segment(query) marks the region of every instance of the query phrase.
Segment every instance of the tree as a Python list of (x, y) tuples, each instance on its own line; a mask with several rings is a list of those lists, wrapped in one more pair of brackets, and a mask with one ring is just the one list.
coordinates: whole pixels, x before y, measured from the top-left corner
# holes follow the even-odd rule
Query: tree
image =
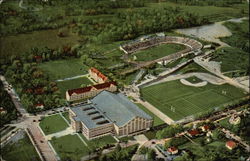
[(122, 149), (120, 144), (118, 143), (116, 147), (117, 152), (118, 151), (122, 151), (120, 150)]
[(149, 160), (155, 160), (157, 155), (154, 149), (149, 149), (149, 150), (147, 154)]
[(180, 156), (173, 160), (176, 161), (193, 161), (192, 156), (188, 153), (184, 153), (184, 154)]

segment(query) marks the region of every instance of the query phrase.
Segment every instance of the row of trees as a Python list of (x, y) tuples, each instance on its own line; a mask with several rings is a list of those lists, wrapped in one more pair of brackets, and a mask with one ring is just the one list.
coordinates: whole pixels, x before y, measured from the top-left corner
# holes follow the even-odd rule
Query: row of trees
[(11, 122), (9, 121), (13, 120), (17, 118), (17, 111), (14, 104), (13, 103), (11, 98), (7, 91), (4, 90), (4, 87), (2, 82), (0, 80), (0, 107), (1, 107), (5, 110), (6, 110), (7, 113), (5, 114), (0, 114), (1, 118), (1, 122), (0, 127), (1, 127), (5, 124)]
[(121, 12), (116, 14), (117, 20), (112, 23), (106, 25), (102, 31), (98, 35), (97, 39), (99, 42), (116, 41), (126, 40), (133, 39), (141, 35), (158, 32), (165, 31), (176, 28), (182, 28), (200, 25), (210, 22), (206, 18), (196, 15), (192, 13), (185, 12), (181, 12), (180, 8), (176, 7), (177, 8), (167, 7), (160, 9), (153, 9), (149, 10), (149, 9), (138, 10), (129, 12)]
[(229, 7), (235, 4), (241, 4), (245, 1), (243, 0), (219, 0), (213, 1), (215, 0), (197, 0), (199, 1), (195, 0), (168, 0), (168, 1), (180, 4), (190, 5), (201, 6), (208, 6), (206, 5), (214, 6), (225, 7)]
[(131, 160), (132, 157), (135, 153), (137, 151), (138, 145), (135, 145), (125, 148), (122, 149), (119, 144), (118, 144), (116, 148), (113, 152), (103, 155), (101, 155), (98, 159), (98, 161), (126, 161)]
[(46, 110), (55, 107), (64, 105), (64, 100), (60, 98), (60, 92), (55, 82), (49, 81), (49, 77), (42, 70), (37, 67), (36, 63), (25, 63), (20, 60), (14, 60), (11, 66), (8, 67), (6, 71), (5, 75), (8, 79), (9, 82), (14, 85), (15, 88), (21, 99), (22, 104), (27, 108), (28, 112), (32, 113), (37, 111), (40, 109), (36, 109), (36, 104), (44, 104)]
[(222, 40), (231, 46), (236, 47), (243, 50), (244, 51), (248, 53), (250, 48), (249, 39), (249, 20), (247, 20), (240, 23), (226, 22), (224, 25), (231, 30), (232, 34), (231, 36), (223, 38), (221, 38)]
[(156, 160), (156, 157), (157, 155), (154, 149), (148, 148), (144, 146), (140, 148), (139, 153), (140, 154), (146, 155), (146, 158), (149, 160)]
[(183, 126), (179, 125), (171, 125), (161, 130), (157, 131), (156, 136), (157, 139), (161, 139), (175, 136), (175, 134), (182, 132), (185, 130)]
[[(37, 6), (41, 10), (38, 12), (29, 12), (28, 9), (19, 9), (15, 7), (8, 4), (8, 2), (4, 2), (1, 6), (0, 17), (1, 17), (0, 24), (0, 35), (3, 36), (11, 34), (25, 33), (37, 30), (56, 29), (64, 26), (71, 23), (72, 19), (69, 16), (93, 15), (104, 14), (112, 14), (114, 13), (113, 9), (118, 8), (139, 7), (143, 7), (145, 4), (144, 0), (127, 0), (111, 1), (107, 0), (97, 1), (91, 1), (89, 0), (85, 1), (73, 0), (75, 1), (69, 0), (62, 1), (56, 0), (50, 0), (46, 2), (44, 1), (25, 1), (25, 7), (29, 8), (29, 6)], [(52, 15), (42, 11), (44, 8), (54, 10), (61, 10), (57, 8), (59, 6), (63, 7), (63, 12), (52, 12)]]

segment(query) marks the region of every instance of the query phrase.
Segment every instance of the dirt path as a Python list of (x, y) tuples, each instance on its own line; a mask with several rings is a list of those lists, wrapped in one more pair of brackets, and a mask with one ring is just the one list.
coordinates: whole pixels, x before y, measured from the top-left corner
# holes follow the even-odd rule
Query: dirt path
[(166, 123), (169, 124), (169, 125), (174, 123), (175, 121), (173, 120), (169, 117), (163, 113), (155, 107), (149, 103), (145, 101), (145, 102), (139, 99), (137, 99), (138, 103), (139, 103), (141, 104), (153, 113), (162, 120)]
[(153, 83), (148, 86), (150, 86), (165, 82), (176, 80), (188, 78), (194, 76), (204, 81), (208, 82), (212, 84), (219, 85), (225, 84), (226, 82), (226, 81), (222, 79), (208, 73), (205, 73), (196, 72), (192, 73), (182, 74), (175, 75), (171, 75), (157, 82)]

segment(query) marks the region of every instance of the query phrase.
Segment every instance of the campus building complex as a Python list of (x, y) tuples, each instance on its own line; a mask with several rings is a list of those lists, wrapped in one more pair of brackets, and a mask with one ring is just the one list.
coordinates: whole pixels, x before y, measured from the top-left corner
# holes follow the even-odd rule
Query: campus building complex
[(109, 81), (109, 79), (103, 74), (95, 68), (94, 69), (93, 67), (89, 69), (89, 75), (94, 81), (98, 83), (98, 84), (92, 86), (82, 87), (84, 88), (71, 89), (67, 91), (66, 92), (66, 100), (69, 101), (75, 101), (88, 98), (93, 97), (100, 93), (101, 91), (106, 90), (112, 92), (118, 91), (117, 90), (116, 82)]
[(142, 132), (149, 129), (153, 125), (153, 121), (152, 117), (147, 114), (138, 107), (122, 94), (121, 93), (117, 94), (112, 93), (107, 91), (103, 91), (92, 99), (86, 104), (77, 106), (70, 108), (70, 116), (71, 124), (73, 128), (76, 132), (82, 132), (84, 136), (88, 139), (99, 137), (104, 135), (113, 134), (117, 136), (124, 136), (131, 135)]
[(117, 89), (116, 83), (114, 82), (107, 82), (105, 83), (99, 84), (91, 86), (80, 88), (68, 90), (66, 93), (66, 97), (67, 101), (74, 101), (88, 98), (93, 97), (100, 93), (102, 91), (106, 90), (111, 92), (115, 92)]
[(89, 69), (89, 73), (90, 77), (96, 81), (96, 82), (100, 83), (104, 83), (108, 81), (108, 78), (103, 74), (95, 68), (93, 68), (93, 67)]

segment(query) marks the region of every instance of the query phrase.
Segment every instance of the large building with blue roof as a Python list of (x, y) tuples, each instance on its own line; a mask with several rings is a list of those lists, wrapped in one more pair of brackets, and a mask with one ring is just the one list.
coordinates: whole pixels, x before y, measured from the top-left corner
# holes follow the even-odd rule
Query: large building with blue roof
[(126, 97), (122, 93), (116, 94), (107, 91), (103, 91), (92, 99), (88, 103), (70, 108), (70, 114), (71, 124), (73, 128), (76, 132), (82, 132), (84, 136), (88, 139), (99, 137), (104, 135), (113, 134), (117, 136), (124, 136), (131, 135), (142, 132), (149, 129), (153, 124), (153, 120), (151, 116), (150, 116), (133, 103)]

